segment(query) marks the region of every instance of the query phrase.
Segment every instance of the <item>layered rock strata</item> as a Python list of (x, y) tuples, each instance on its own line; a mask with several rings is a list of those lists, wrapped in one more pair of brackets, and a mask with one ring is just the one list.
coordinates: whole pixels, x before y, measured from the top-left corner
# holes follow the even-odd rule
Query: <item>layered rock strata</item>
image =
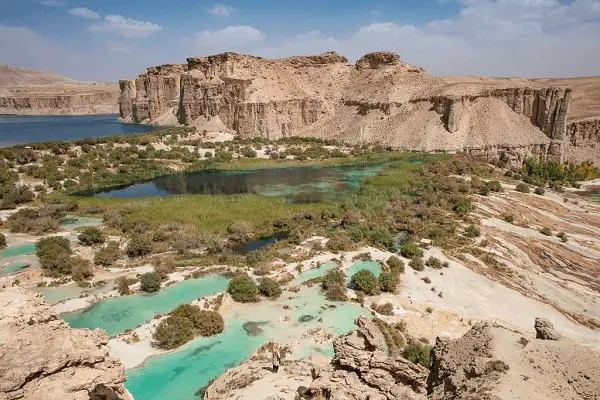
[(107, 344), (108, 338), (105, 332), (100, 330), (90, 331), (86, 329), (70, 329), (67, 324), (56, 315), (40, 294), (34, 294), (15, 287), (0, 290), (0, 399), (61, 400), (67, 399), (94, 400), (133, 400), (123, 385), (126, 379), (123, 366), (116, 360), (109, 357)]
[[(186, 64), (173, 64), (150, 68), (136, 80), (121, 80), (120, 113), (124, 121), (157, 124), (173, 123), (196, 126), (201, 130), (206, 122), (216, 118), (227, 128), (243, 136), (263, 136), (273, 138), (285, 136), (309, 136), (340, 139), (351, 142), (379, 142), (406, 150), (437, 151), (467, 151), (496, 157), (513, 152), (521, 159), (531, 155), (564, 161), (573, 142), (572, 127), (567, 125), (572, 92), (568, 87), (543, 87), (538, 82), (483, 79), (446, 80), (429, 75), (421, 68), (404, 63), (397, 54), (383, 52), (367, 54), (354, 65), (349, 64), (346, 58), (333, 52), (320, 55), (273, 60), (231, 53), (205, 57), (188, 58)], [(596, 125), (585, 125), (586, 132), (598, 132)]]

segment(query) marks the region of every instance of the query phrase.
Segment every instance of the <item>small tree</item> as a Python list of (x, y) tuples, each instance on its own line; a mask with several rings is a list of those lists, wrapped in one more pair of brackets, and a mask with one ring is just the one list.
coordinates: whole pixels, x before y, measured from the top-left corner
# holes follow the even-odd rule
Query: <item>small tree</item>
[(54, 236), (41, 239), (36, 243), (37, 254), (41, 265), (50, 276), (65, 275), (71, 273), (71, 264), (70, 260), (71, 250), (69, 240), (63, 237)]
[(80, 243), (85, 246), (90, 246), (96, 244), (100, 244), (105, 242), (105, 237), (103, 233), (100, 229), (93, 227), (85, 227), (81, 232), (78, 237)]
[(426, 345), (422, 345), (416, 342), (408, 344), (405, 348), (403, 352), (403, 357), (412, 362), (416, 364), (419, 364), (427, 368), (429, 367), (430, 352), (431, 350), (430, 346)]
[(149, 293), (153, 293), (159, 291), (161, 287), (161, 282), (159, 277), (154, 273), (146, 273), (140, 276), (140, 289), (144, 292)]
[(424, 269), (424, 262), (422, 258), (420, 257), (413, 257), (409, 263), (409, 266), (415, 270), (418, 271), (423, 271)]
[(137, 282), (137, 279), (132, 278), (128, 278), (122, 276), (116, 279), (117, 289), (120, 295), (127, 295), (131, 294), (131, 292), (129, 288), (129, 286)]
[(114, 241), (110, 241), (106, 246), (101, 248), (95, 253), (94, 258), (94, 263), (97, 265), (105, 266), (107, 267), (113, 265), (120, 257), (121, 253), (118, 242)]
[(130, 257), (134, 258), (138, 257), (142, 257), (148, 255), (152, 252), (152, 244), (150, 240), (145, 237), (141, 236), (135, 236), (128, 244), (126, 248), (126, 254)]
[(520, 183), (516, 185), (516, 189), (515, 190), (522, 193), (529, 193), (530, 191), (530, 189), (528, 185), (524, 183)]
[(263, 295), (269, 298), (278, 298), (282, 295), (282, 290), (279, 283), (272, 279), (266, 278), (260, 279), (259, 288), (259, 292)]
[(347, 294), (347, 289), (345, 285), (337, 284), (329, 285), (324, 294), (326, 298), (330, 301), (345, 301), (348, 299)]
[(388, 265), (392, 272), (401, 273), (403, 273), (405, 269), (405, 265), (404, 262), (397, 257), (395, 256), (390, 256), (387, 261), (387, 265)]
[(400, 249), (400, 252), (402, 256), (408, 258), (412, 258), (416, 256), (418, 257), (422, 257), (423, 255), (423, 251), (417, 244), (408, 242), (402, 245)]
[(2, 233), (0, 233), (0, 250), (6, 248), (7, 244), (5, 235)]
[(160, 348), (168, 350), (176, 348), (186, 343), (194, 338), (194, 324), (189, 319), (179, 316), (169, 316), (169, 317), (161, 321), (157, 327), (153, 336), (156, 342), (155, 344)]
[(426, 262), (426, 265), (431, 268), (438, 269), (442, 268), (442, 261), (435, 257), (429, 257)]
[(232, 297), (234, 301), (245, 303), (251, 302), (255, 302), (259, 300), (259, 291), (257, 286), (253, 280), (246, 273), (235, 276), (229, 283), (228, 292)]
[(71, 257), (70, 261), (71, 267), (71, 273), (73, 280), (80, 282), (88, 279), (93, 276), (93, 268), (90, 262), (84, 258), (78, 257)]
[(346, 281), (346, 275), (341, 269), (337, 268), (326, 272), (323, 278), (322, 285), (323, 289), (327, 290), (333, 286), (338, 285), (344, 285)]
[(189, 304), (182, 304), (172, 311), (170, 317), (178, 317), (185, 318), (191, 321), (196, 332), (202, 336), (208, 337), (223, 332), (224, 328), (224, 321), (222, 317), (218, 312), (212, 311), (201, 310), (198, 306)]
[(386, 292), (393, 293), (395, 292), (400, 281), (398, 275), (392, 272), (390, 273), (382, 272), (379, 277), (379, 286), (382, 292)]
[(352, 278), (352, 283), (355, 288), (363, 292), (368, 295), (372, 295), (376, 294), (379, 290), (379, 285), (377, 277), (370, 271), (364, 269), (357, 272)]

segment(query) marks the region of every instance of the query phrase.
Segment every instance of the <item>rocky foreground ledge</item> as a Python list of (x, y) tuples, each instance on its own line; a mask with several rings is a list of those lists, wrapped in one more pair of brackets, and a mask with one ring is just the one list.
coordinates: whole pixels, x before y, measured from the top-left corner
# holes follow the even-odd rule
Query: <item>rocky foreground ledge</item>
[(362, 316), (357, 322), (359, 329), (336, 339), (334, 343), (335, 356), (330, 364), (320, 364), (317, 359), (287, 362), (276, 376), (268, 371), (268, 354), (257, 354), (240, 366), (230, 370), (212, 383), (205, 391), (205, 400), (235, 399), (240, 400), (284, 400), (300, 399), (359, 400), (426, 399), (436, 400), (449, 399), (497, 400), (501, 399), (556, 400), (582, 399), (589, 400), (600, 398), (600, 353), (563, 338), (554, 331), (549, 321), (536, 320), (537, 339), (533, 336), (488, 323), (479, 323), (458, 340), (438, 339), (431, 353), (430, 370), (411, 363), (401, 357), (391, 357), (386, 354), (384, 337), (375, 324)]
[(126, 380), (123, 366), (119, 361), (108, 356), (108, 338), (105, 332), (100, 330), (72, 329), (56, 315), (40, 294), (31, 293), (19, 288), (0, 289), (0, 400), (17, 399), (72, 400), (129, 400), (133, 399), (122, 383)]

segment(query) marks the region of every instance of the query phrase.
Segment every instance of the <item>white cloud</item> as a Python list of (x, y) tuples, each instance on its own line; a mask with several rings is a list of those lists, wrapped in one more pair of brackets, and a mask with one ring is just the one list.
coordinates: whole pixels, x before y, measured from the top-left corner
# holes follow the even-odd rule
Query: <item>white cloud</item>
[(208, 9), (207, 11), (211, 14), (217, 16), (221, 16), (228, 17), (235, 9), (232, 8), (224, 5), (219, 4), (215, 4), (213, 7)]
[(258, 43), (264, 40), (265, 36), (262, 32), (251, 26), (229, 26), (223, 29), (214, 31), (205, 31), (197, 33), (193, 36), (192, 41), (193, 45), (198, 48), (208, 49), (212, 49), (217, 52), (234, 51), (247, 51), (249, 46), (254, 46)]
[(89, 28), (90, 32), (104, 32), (118, 35), (128, 39), (142, 38), (150, 36), (162, 30), (162, 27), (149, 21), (140, 21), (132, 19), (119, 15), (107, 15), (102, 22), (95, 23)]
[(95, 12), (94, 11), (84, 7), (78, 7), (74, 8), (70, 8), (68, 12), (72, 15), (80, 17), (87, 19), (99, 19), (101, 18), (99, 14)]

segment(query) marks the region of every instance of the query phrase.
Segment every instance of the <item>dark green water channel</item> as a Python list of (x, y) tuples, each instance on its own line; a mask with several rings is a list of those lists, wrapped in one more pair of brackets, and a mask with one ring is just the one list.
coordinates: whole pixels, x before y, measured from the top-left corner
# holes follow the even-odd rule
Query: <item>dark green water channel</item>
[(317, 202), (329, 198), (335, 198), (358, 190), (364, 177), (376, 176), (384, 168), (382, 164), (374, 165), (365, 165), (338, 167), (303, 167), (242, 171), (182, 173), (160, 177), (148, 182), (133, 184), (125, 187), (101, 189), (79, 193), (79, 195), (109, 198), (135, 198), (151, 196), (164, 196), (184, 194), (228, 195), (248, 193), (272, 197), (282, 197), (290, 202), (297, 203)]

